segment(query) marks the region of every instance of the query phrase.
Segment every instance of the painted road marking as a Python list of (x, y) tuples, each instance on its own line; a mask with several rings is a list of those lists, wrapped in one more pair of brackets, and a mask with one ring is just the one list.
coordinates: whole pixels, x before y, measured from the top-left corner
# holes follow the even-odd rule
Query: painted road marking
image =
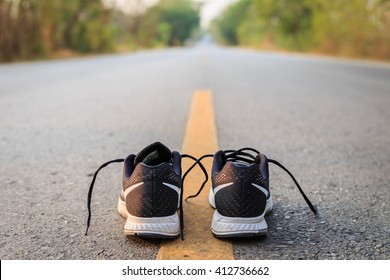
[[(223, 259), (230, 260), (234, 259), (232, 244), (230, 240), (223, 240), (215, 238), (210, 230), (213, 213), (214, 211), (208, 203), (208, 195), (211, 182), (210, 179), (201, 194), (197, 197), (183, 203), (184, 211), (184, 226), (185, 238), (183, 242), (180, 238), (170, 241), (163, 241), (156, 259)], [(199, 157), (205, 154), (215, 153), (218, 149), (218, 144), (212, 98), (212, 92), (205, 90), (194, 91), (182, 149), (182, 153), (190, 154), (196, 157)], [(204, 179), (203, 173), (197, 166), (187, 177), (185, 181), (184, 192), (184, 198), (196, 193)], [(212, 159), (205, 159), (203, 162), (207, 171), (210, 172), (212, 164)], [(183, 171), (187, 170), (191, 165), (193, 161), (186, 159), (183, 162)]]

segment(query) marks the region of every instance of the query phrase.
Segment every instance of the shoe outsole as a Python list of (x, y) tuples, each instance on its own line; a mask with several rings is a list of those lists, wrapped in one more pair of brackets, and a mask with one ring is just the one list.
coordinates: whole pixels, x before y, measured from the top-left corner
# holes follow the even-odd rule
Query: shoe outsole
[(130, 236), (137, 236), (141, 238), (148, 238), (165, 239), (175, 239), (180, 235), (175, 235), (169, 236), (171, 235), (166, 235), (155, 233), (156, 234), (151, 233), (131, 232), (127, 232), (125, 229), (125, 235)]
[(226, 217), (219, 214), (217, 210), (215, 210), (211, 226), (211, 230), (216, 237), (224, 238), (231, 237), (247, 237), (261, 235), (266, 235), (268, 227), (263, 215), (256, 217), (247, 218), (233, 217)]
[(227, 238), (247, 238), (259, 236), (265, 236), (267, 235), (267, 231), (263, 232), (253, 233), (248, 233), (230, 234), (218, 235), (214, 233), (213, 232), (214, 237), (222, 239)]

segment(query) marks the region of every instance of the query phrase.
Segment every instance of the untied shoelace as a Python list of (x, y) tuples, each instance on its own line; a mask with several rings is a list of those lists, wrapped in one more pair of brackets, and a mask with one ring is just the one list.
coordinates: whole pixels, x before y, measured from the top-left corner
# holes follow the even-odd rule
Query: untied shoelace
[[(237, 150), (227, 150), (223, 151), (224, 153), (224, 161), (240, 162), (244, 162), (250, 164), (254, 163), (258, 163), (259, 159), (255, 156), (249, 153), (250, 152), (256, 153), (258, 156), (260, 152), (252, 148), (247, 147)], [(268, 157), (268, 162), (273, 164), (279, 167), (287, 173), (291, 178), (295, 184), (306, 202), (313, 213), (317, 213), (317, 207), (312, 204), (293, 175), (289, 170), (276, 160), (270, 159)], [(205, 158), (214, 157), (214, 154), (206, 154), (201, 157), (188, 169), (186, 173), (183, 177), (184, 177), (198, 164)], [(186, 200), (196, 197), (201, 193), (205, 184), (202, 184), (197, 193), (186, 198)]]
[[(182, 177), (180, 189), (179, 214), (180, 231), (181, 239), (184, 240), (184, 225), (183, 202), (183, 197), (184, 181), (189, 172), (193, 169), (194, 166), (199, 165), (203, 172), (205, 176), (205, 180), (201, 186), (202, 190), (208, 179), (208, 175), (206, 170), (201, 162), (196, 158), (190, 155), (186, 154), (181, 154), (182, 158), (189, 158), (195, 161), (195, 164), (191, 166), (189, 170), (186, 171)], [(119, 163), (124, 162), (124, 159), (115, 159), (104, 163), (96, 170), (93, 176), (89, 189), (87, 199), (87, 207), (88, 211), (87, 226), (86, 230), (85, 235), (88, 235), (88, 231), (90, 226), (92, 214), (91, 204), (92, 202), (92, 194), (96, 179), (99, 172), (104, 168), (109, 165), (113, 163)]]
[[(182, 176), (180, 191), (179, 212), (180, 231), (181, 239), (184, 240), (184, 225), (183, 202), (183, 197), (184, 181), (186, 177), (193, 168), (197, 165), (199, 165), (203, 172), (205, 176), (205, 180), (202, 184), (197, 193), (186, 198), (185, 200), (196, 197), (200, 194), (208, 180), (208, 175), (206, 170), (201, 162), (204, 158), (213, 157), (213, 154), (208, 154), (204, 155), (197, 159), (190, 155), (186, 154), (182, 154), (182, 158), (189, 158), (195, 161)], [(223, 151), (225, 161), (252, 163), (255, 163), (259, 160), (254, 156), (248, 152), (253, 152), (257, 154), (261, 154), (256, 149), (250, 148), (243, 148), (238, 150), (227, 150)], [(112, 163), (120, 163), (124, 161), (124, 159), (114, 159), (116, 160), (111, 160), (101, 165), (95, 172), (89, 188), (87, 201), (88, 215), (87, 224), (87, 228), (85, 234), (86, 236), (88, 234), (88, 230), (90, 226), (92, 213), (91, 207), (92, 197), (92, 193), (95, 182), (98, 174), (101, 170), (107, 166)], [(317, 213), (317, 207), (313, 205), (306, 195), (297, 181), (290, 171), (280, 163), (278, 161), (268, 158), (268, 162), (273, 164), (279, 167), (285, 171), (292, 179), (306, 202), (313, 213)]]

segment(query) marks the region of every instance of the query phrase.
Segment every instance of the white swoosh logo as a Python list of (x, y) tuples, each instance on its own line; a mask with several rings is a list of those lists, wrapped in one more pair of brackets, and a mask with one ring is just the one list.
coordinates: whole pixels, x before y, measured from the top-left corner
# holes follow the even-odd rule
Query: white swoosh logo
[(261, 191), (266, 195), (267, 198), (268, 196), (268, 192), (269, 194), (268, 190), (261, 186), (254, 183), (252, 183), (253, 186), (257, 188)]
[[(142, 185), (143, 185), (144, 182), (139, 182), (141, 183), (137, 183), (133, 185), (132, 185), (123, 192), (123, 196), (125, 199), (127, 195), (136, 188)], [(180, 188), (175, 185), (164, 182), (163, 183), (164, 185), (171, 188), (171, 189), (175, 190), (179, 195), (180, 192)]]
[(215, 194), (222, 189), (229, 186), (233, 184), (233, 182), (229, 182), (229, 183), (222, 184), (214, 188), (214, 194)]
[(140, 186), (145, 182), (139, 182), (141, 183), (137, 183), (133, 185), (132, 185), (123, 192), (123, 197), (126, 198), (126, 197), (131, 191)]
[(169, 187), (174, 190), (179, 194), (180, 190), (179, 187), (178, 187), (175, 185), (164, 182), (163, 183), (164, 185), (168, 187)]

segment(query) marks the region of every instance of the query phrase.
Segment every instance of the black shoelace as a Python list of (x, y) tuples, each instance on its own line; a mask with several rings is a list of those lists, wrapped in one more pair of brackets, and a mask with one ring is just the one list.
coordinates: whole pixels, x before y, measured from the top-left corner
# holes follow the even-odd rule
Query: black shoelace
[[(251, 164), (252, 163), (259, 163), (259, 159), (255, 156), (249, 153), (250, 152), (256, 153), (256, 155), (261, 154), (256, 149), (250, 148), (244, 148), (237, 150), (225, 150), (224, 152), (225, 156), (224, 157), (225, 161), (239, 162), (243, 162)], [(268, 158), (268, 162), (273, 164), (279, 167), (285, 171), (292, 179), (296, 186), (306, 202), (313, 213), (317, 213), (317, 206), (313, 205), (306, 195), (297, 181), (290, 171), (280, 163), (278, 161)], [(215, 156), (211, 154), (206, 154), (199, 158), (198, 161), (193, 164), (187, 171), (187, 173), (191, 171), (191, 169), (195, 167), (199, 162), (205, 158)], [(196, 197), (200, 194), (205, 184), (205, 182), (200, 188), (197, 193), (186, 198), (186, 200)]]
[(92, 213), (91, 207), (92, 197), (92, 193), (93, 189), (97, 176), (101, 169), (102, 169), (112, 163), (119, 163), (124, 162), (124, 159), (116, 159), (107, 162), (101, 165), (95, 172), (89, 188), (87, 200), (88, 216), (87, 222), (87, 226), (86, 230), (85, 235), (88, 235), (88, 230), (90, 226), (91, 219)]
[[(183, 192), (184, 186), (184, 180), (190, 171), (197, 165), (199, 165), (205, 175), (205, 180), (202, 184), (201, 188), (203, 189), (204, 186), (208, 180), (208, 175), (206, 170), (201, 162), (196, 158), (190, 155), (186, 154), (181, 154), (182, 158), (190, 158), (196, 162), (186, 171), (182, 177), (180, 189), (179, 214), (180, 231), (181, 239), (184, 240), (184, 223), (183, 204), (183, 200), (182, 198), (184, 194)], [(112, 163), (119, 163), (124, 162), (124, 159), (114, 159), (116, 160), (111, 160), (101, 165), (95, 172), (89, 188), (87, 200), (88, 217), (87, 222), (87, 226), (86, 230), (85, 235), (88, 235), (88, 230), (90, 226), (92, 213), (91, 205), (92, 201), (92, 195), (93, 189), (98, 173), (104, 168)]]

